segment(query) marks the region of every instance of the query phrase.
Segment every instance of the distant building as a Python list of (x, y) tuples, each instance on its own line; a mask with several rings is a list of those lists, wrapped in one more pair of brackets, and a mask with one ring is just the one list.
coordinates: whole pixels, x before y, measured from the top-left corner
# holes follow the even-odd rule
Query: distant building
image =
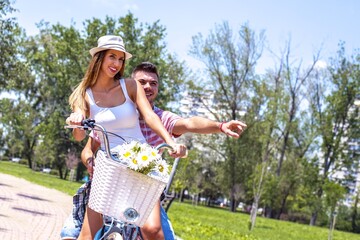
[(201, 98), (202, 99), (198, 98), (192, 96), (187, 93), (183, 93), (182, 99), (180, 100), (178, 104), (178, 108), (181, 114), (181, 116), (186, 117), (199, 116), (207, 118), (212, 120), (216, 120), (213, 113), (217, 113), (215, 109), (214, 108), (215, 104), (213, 98), (213, 93), (210, 91), (205, 91)]

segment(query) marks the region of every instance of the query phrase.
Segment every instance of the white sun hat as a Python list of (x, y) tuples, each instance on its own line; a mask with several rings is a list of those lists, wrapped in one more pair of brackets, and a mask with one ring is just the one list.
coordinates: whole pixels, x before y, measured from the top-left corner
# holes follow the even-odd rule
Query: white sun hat
[(91, 55), (92, 56), (93, 56), (98, 52), (105, 50), (111, 49), (120, 51), (125, 53), (125, 59), (128, 59), (132, 57), (132, 54), (128, 53), (125, 48), (125, 46), (123, 40), (120, 36), (112, 35), (107, 35), (100, 37), (98, 40), (98, 46), (94, 48), (93, 48), (89, 51)]

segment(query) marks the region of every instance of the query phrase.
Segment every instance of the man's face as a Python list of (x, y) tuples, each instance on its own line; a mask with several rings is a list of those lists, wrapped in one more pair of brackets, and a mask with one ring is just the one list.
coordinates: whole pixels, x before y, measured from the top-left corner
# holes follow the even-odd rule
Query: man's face
[(134, 74), (134, 79), (140, 83), (143, 87), (145, 91), (146, 96), (150, 104), (153, 105), (158, 93), (158, 90), (159, 84), (157, 76), (155, 73), (151, 73), (142, 71), (139, 71)]

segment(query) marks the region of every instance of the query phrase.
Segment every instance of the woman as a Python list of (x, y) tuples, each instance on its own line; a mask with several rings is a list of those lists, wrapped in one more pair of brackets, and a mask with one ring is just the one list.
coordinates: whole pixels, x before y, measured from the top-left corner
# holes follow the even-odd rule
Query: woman
[[(97, 47), (91, 49), (90, 52), (92, 58), (82, 81), (70, 96), (69, 100), (73, 113), (67, 118), (66, 123), (73, 125), (80, 125), (83, 118), (92, 118), (98, 123), (105, 127), (107, 131), (115, 133), (123, 137), (127, 140), (131, 140), (135, 139), (141, 142), (145, 142), (139, 126), (138, 113), (137, 108), (146, 122), (157, 134), (163, 138), (166, 143), (172, 146), (174, 150), (171, 154), (174, 157), (180, 157), (186, 155), (186, 146), (175, 143), (164, 127), (147, 100), (143, 89), (138, 82), (131, 79), (122, 79), (125, 66), (125, 60), (130, 58), (132, 55), (126, 52), (122, 38), (118, 36), (107, 35), (99, 38)], [(102, 220), (101, 215), (87, 207), (83, 225), (80, 234), (79, 239), (84, 239), (93, 238), (102, 225)], [(152, 229), (161, 229), (160, 218), (160, 205), (157, 204), (143, 228), (142, 231), (144, 239), (164, 239), (162, 232)], [(80, 129), (74, 128), (73, 135), (76, 140), (80, 141), (85, 138), (85, 131)], [(123, 143), (117, 137), (109, 136), (110, 147), (113, 148), (118, 145)]]

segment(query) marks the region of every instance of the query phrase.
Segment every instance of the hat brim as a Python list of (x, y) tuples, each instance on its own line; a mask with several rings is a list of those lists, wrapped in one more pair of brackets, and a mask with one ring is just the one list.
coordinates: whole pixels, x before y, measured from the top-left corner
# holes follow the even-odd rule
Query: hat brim
[(97, 53), (101, 51), (108, 50), (110, 49), (120, 51), (125, 53), (125, 59), (128, 59), (132, 57), (132, 53), (131, 55), (130, 53), (123, 50), (124, 49), (116, 48), (108, 48), (100, 47), (97, 47), (90, 49), (90, 51), (89, 51), (92, 57)]

